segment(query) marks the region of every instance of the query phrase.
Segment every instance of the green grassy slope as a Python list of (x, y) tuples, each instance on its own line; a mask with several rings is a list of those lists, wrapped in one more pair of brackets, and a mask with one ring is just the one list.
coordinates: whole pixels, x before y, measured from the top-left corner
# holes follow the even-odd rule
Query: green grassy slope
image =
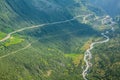
[[(0, 43), (0, 80), (83, 80), (81, 73), (82, 73), (82, 68), (80, 67), (84, 64), (83, 59), (83, 55), (84, 51), (88, 48), (91, 41), (95, 39), (98, 35), (99, 31), (95, 30), (92, 25), (86, 24), (81, 23), (82, 18), (80, 18), (73, 21), (60, 24), (51, 25), (47, 25), (40, 28), (31, 29), (27, 30), (17, 33), (13, 34), (12, 37), (4, 42)], [(0, 0), (0, 39), (4, 38), (5, 37), (7, 33), (11, 32), (19, 28), (26, 27), (39, 24), (50, 22), (61, 21), (73, 18), (74, 16), (91, 13), (96, 15), (96, 12), (94, 12), (84, 5), (87, 2), (83, 2), (75, 0), (68, 0), (70, 1), (64, 0), (53, 0), (49, 1), (45, 0), (30, 0)], [(91, 79), (95, 79), (93, 75), (94, 73), (94, 69), (93, 73), (91, 69), (90, 77)], [(54, 7), (58, 7), (56, 8), (54, 10)], [(44, 5), (44, 7), (42, 6), (40, 5)], [(93, 68), (96, 69), (96, 65), (95, 68)], [(43, 2), (46, 1), (48, 2)], [(105, 78), (106, 79), (109, 77)]]
[[(80, 66), (81, 66), (81, 62), (79, 65), (79, 58), (77, 61), (77, 66), (75, 64), (71, 58), (64, 55), (64, 53), (77, 53), (78, 55), (83, 52), (80, 48), (91, 37), (88, 36), (92, 36), (97, 32), (88, 25), (82, 24), (76, 20), (70, 22), (57, 25), (53, 25), (45, 26), (41, 28), (32, 29), (28, 30), (12, 35), (12, 37), (8, 40), (3, 43), (0, 43), (0, 80), (33, 80), (31, 79), (38, 80), (63, 80), (67, 79), (71, 80), (78, 79), (82, 79), (82, 75), (80, 74), (82, 70)], [(32, 24), (39, 24), (49, 22), (59, 21), (69, 19), (71, 19), (73, 15), (72, 14), (74, 13), (69, 13), (69, 10), (68, 12), (66, 7), (66, 9), (61, 9), (57, 11), (54, 14), (54, 11), (49, 13), (44, 11), (38, 10), (27, 0), (22, 0), (24, 1), (18, 0), (1, 0), (0, 4), (2, 4), (0, 8), (2, 13), (1, 14), (1, 21), (0, 30), (2, 34), (0, 35), (2, 40), (2, 38), (6, 35), (2, 32), (8, 33), (18, 28), (26, 27), (31, 25)], [(64, 4), (70, 4), (66, 2), (67, 3), (63, 4), (59, 3), (60, 6), (68, 6)], [(27, 45), (30, 43), (33, 42), (30, 47)], [(76, 70), (76, 66), (81, 70)], [(51, 3), (57, 3), (59, 2), (54, 1)], [(85, 33), (88, 32), (89, 34)], [(8, 14), (3, 14), (6, 13)]]
[(6, 33), (11, 32), (11, 31), (16, 29), (17, 28), (25, 26), (28, 26), (28, 22), (25, 21), (27, 20), (25, 20), (16, 13), (10, 6), (10, 4), (9, 6), (6, 2), (6, 0), (0, 0), (0, 5), (1, 3), (0, 8), (0, 31), (4, 31)]

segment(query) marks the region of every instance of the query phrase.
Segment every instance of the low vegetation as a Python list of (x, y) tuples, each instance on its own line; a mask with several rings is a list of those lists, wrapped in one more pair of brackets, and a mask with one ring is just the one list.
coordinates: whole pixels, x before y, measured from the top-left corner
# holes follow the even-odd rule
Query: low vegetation
[[(99, 25), (101, 21), (93, 21), (92, 23), (92, 18), (90, 18), (90, 22), (89, 22), (85, 24), (81, 22), (83, 18), (79, 18), (72, 21), (60, 24), (48, 25), (38, 28), (36, 28), (16, 33), (12, 35), (10, 39), (9, 39), (4, 42), (0, 43), (0, 80), (83, 80), (82, 74), (83, 68), (82, 66), (85, 64), (83, 60), (85, 50), (87, 50), (92, 42), (97, 41), (101, 39), (100, 33), (105, 30), (111, 28), (109, 27)], [(79, 0), (50, 0), (52, 1), (44, 0), (40, 0), (44, 3), (46, 2), (45, 1), (49, 2), (49, 6), (47, 5), (42, 4), (39, 1), (39, 5), (38, 5), (32, 2), (36, 1), (38, 0), (30, 0), (32, 1), (26, 0), (0, 0), (0, 40), (2, 39), (9, 33), (16, 30), (16, 29), (29, 26), (36, 25), (43, 23), (55, 22), (56, 21), (61, 21), (73, 18), (73, 16), (81, 15), (90, 13), (98, 16), (102, 14), (104, 14), (98, 8), (90, 7), (85, 0), (77, 1)], [(88, 79), (93, 80), (119, 80), (120, 68), (119, 50), (120, 46), (118, 43), (120, 43), (120, 39), (119, 41), (120, 35), (120, 30), (118, 27), (118, 30), (114, 33), (109, 34), (110, 38), (110, 42), (100, 45), (96, 45), (96, 47), (92, 50), (93, 56), (93, 61), (92, 59), (93, 66), (88, 73), (89, 73)], [(53, 6), (57, 7), (58, 8), (54, 10)], [(99, 12), (101, 13), (97, 15), (98, 11)], [(45, 6), (41, 7), (39, 6), (43, 5)]]

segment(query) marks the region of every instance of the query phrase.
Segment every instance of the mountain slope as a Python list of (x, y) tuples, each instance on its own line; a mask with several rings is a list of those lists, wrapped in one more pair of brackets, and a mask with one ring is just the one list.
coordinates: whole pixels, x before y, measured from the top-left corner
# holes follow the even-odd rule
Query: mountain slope
[[(0, 43), (0, 80), (78, 80), (78, 79), (82, 80), (82, 74), (81, 74), (83, 69), (81, 67), (85, 64), (83, 61), (84, 53), (86, 49), (88, 49), (90, 44), (95, 41), (102, 39), (100, 36), (100, 32), (110, 28), (109, 26), (105, 25), (101, 25), (101, 20), (102, 20), (101, 16), (104, 17), (104, 14), (101, 9), (92, 6), (85, 0), (50, 0), (52, 1), (44, 0), (10, 0), (0, 0), (0, 40), (6, 38), (7, 34), (13, 31), (13, 34), (9, 35), (7, 35), (11, 37), (6, 40)], [(90, 73), (90, 79), (96, 79), (95, 77), (91, 75), (94, 75), (94, 71)], [(14, 31), (18, 30), (18, 32), (14, 32)], [(104, 80), (108, 78), (107, 76)], [(94, 52), (95, 56), (97, 55)], [(96, 66), (94, 66), (95, 68), (96, 70)], [(98, 51), (100, 50), (95, 50)]]
[[(44, 26), (33, 29), (31, 29), (16, 33), (11, 35), (10, 39), (9, 39), (4, 42), (0, 43), (0, 79), (3, 80), (14, 80), (18, 79), (29, 80), (35, 79), (33, 80), (56, 80), (69, 79), (74, 80), (74, 78), (81, 79), (79, 78), (83, 79), (82, 78), (81, 74), (82, 68), (77, 74), (75, 68), (76, 67), (71, 58), (65, 56), (65, 54), (70, 54), (74, 53), (76, 55), (80, 55), (82, 52), (81, 46), (91, 37), (88, 36), (94, 36), (94, 35), (97, 31), (93, 29), (90, 25), (88, 25), (81, 23), (76, 19), (74, 20), (59, 24), (49, 25)], [(0, 26), (1, 30), (0, 28), (1, 33), (6, 35), (1, 35), (0, 39), (4, 38), (7, 34), (8, 33), (21, 28), (44, 23), (49, 23), (67, 20), (72, 19), (73, 17), (78, 15), (78, 12), (77, 14), (72, 12), (70, 14), (70, 11), (74, 10), (74, 6), (76, 2), (72, 0), (70, 1), (62, 0), (64, 1), (55, 0), (51, 1), (43, 0), (40, 1), (36, 0), (32, 0), (31, 2), (28, 0), (1, 0), (1, 2), (2, 6), (0, 8), (2, 13), (1, 14), (1, 20), (2, 24)], [(89, 12), (89, 13), (92, 11), (87, 11), (86, 9), (82, 10), (82, 7), (80, 10), (84, 13)], [(70, 75), (71, 73), (75, 74), (71, 77)], [(75, 8), (78, 10), (79, 5)], [(43, 8), (42, 5), (46, 5)], [(5, 16), (6, 11), (8, 11), (6, 15)], [(82, 37), (86, 37), (84, 38), (82, 40)], [(83, 5), (81, 6), (85, 8)], [(79, 4), (81, 3), (76, 3)]]
[[(120, 1), (116, 0), (96, 0), (92, 1), (94, 0), (89, 0), (90, 2), (96, 6), (103, 8), (106, 12), (108, 14), (114, 17), (114, 16), (119, 15), (120, 15)], [(113, 6), (114, 4), (114, 8)]]

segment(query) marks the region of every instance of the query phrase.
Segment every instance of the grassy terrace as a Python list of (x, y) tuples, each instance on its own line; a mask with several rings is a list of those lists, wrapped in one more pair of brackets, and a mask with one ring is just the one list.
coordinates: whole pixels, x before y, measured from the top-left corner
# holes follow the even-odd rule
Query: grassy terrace
[(6, 47), (12, 45), (20, 43), (24, 41), (25, 40), (18, 36), (12, 36), (8, 41), (4, 43), (4, 47), (5, 45)]
[(0, 32), (0, 40), (6, 36), (6, 34), (2, 32)]
[[(13, 35), (15, 36), (11, 36), (11, 38), (2, 44), (5, 46), (6, 46), (6, 47), (11, 45), (20, 43), (24, 41), (24, 39), (23, 39), (17, 35)], [(6, 33), (0, 32), (0, 40), (4, 38), (7, 34)]]
[(84, 54), (70, 53), (72, 54), (65, 54), (65, 58), (66, 57), (72, 58), (74, 64), (77, 66), (78, 66), (81, 60), (83, 64), (83, 60)]

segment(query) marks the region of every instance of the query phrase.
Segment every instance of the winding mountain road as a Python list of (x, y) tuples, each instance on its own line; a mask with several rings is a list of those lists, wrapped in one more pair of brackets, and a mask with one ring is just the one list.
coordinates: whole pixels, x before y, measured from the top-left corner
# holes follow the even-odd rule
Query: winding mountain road
[[(88, 80), (86, 77), (88, 73), (89, 68), (92, 67), (92, 63), (90, 61), (92, 58), (92, 53), (90, 52), (94, 47), (94, 45), (99, 44), (105, 43), (109, 41), (110, 40), (108, 36), (104, 33), (101, 33), (101, 35), (105, 38), (107, 38), (105, 40), (97, 42), (93, 42), (90, 46), (91, 47), (87, 50), (86, 51), (84, 56), (84, 60), (86, 64), (85, 69), (84, 69), (82, 74), (84, 79), (84, 80)], [(74, 17), (71, 19), (66, 20), (62, 21), (55, 22), (43, 24), (29, 27), (22, 28), (12, 32), (8, 34), (7, 35), (6, 37), (0, 40), (0, 42), (3, 42), (7, 40), (11, 37), (11, 35), (16, 33), (19, 32), (30, 29), (41, 27), (49, 25), (59, 24), (69, 22), (75, 20), (76, 18), (83, 17), (83, 22), (86, 23), (86, 18), (92, 15), (93, 14), (90, 14), (86, 15), (79, 15), (75, 17)], [(1, 56), (0, 59), (4, 58), (12, 54), (14, 54), (18, 52), (26, 49), (31, 46), (31, 43), (30, 43), (25, 47), (11, 53)], [(114, 22), (111, 20), (110, 19), (111, 23), (110, 26), (113, 28), (111, 30), (115, 29), (112, 27)], [(106, 18), (105, 18), (101, 21), (106, 20)], [(106, 33), (109, 33), (107, 30)]]
[(79, 15), (77, 16), (76, 16), (72, 18), (67, 20), (61, 21), (56, 22), (48, 23), (43, 24), (34, 26), (22, 28), (14, 31), (8, 34), (7, 35), (6, 37), (0, 40), (0, 42), (3, 42), (7, 40), (11, 37), (11, 35), (16, 33), (19, 32), (30, 29), (41, 27), (49, 25), (53, 25), (58, 24), (69, 22), (75, 20), (75, 19), (83, 16), (87, 16), (85, 15)]
[(0, 40), (0, 42), (3, 42), (7, 40), (11, 37), (11, 35), (16, 33), (19, 32), (29, 29), (40, 27), (45, 25), (46, 24), (42, 24), (40, 25), (34, 26), (22, 28), (23, 29), (19, 29), (8, 34), (7, 35), (6, 37)]
[(89, 14), (83, 17), (83, 23), (85, 23), (85, 24), (89, 21), (86, 19), (94, 14)]
[[(11, 55), (15, 54), (20, 51), (22, 51), (30, 47), (32, 44), (41, 39), (46, 39), (54, 37), (63, 36), (65, 34), (63, 33), (62, 35), (56, 34), (57, 35), (47, 37), (47, 36), (43, 38), (41, 38), (41, 37), (36, 40), (33, 41), (28, 44), (24, 47), (12, 52), (2, 56), (0, 56), (0, 59), (4, 58)], [(73, 31), (66, 34), (70, 34), (81, 31), (79, 30), (75, 31)], [(82, 30), (82, 29), (81, 28), (81, 30)]]
[[(89, 15), (90, 14), (86, 15), (80, 15), (76, 16), (71, 19), (66, 20), (62, 21), (55, 22), (43, 24), (29, 27), (22, 28), (14, 31), (8, 34), (7, 35), (6, 37), (0, 40), (0, 42), (3, 42), (9, 39), (11, 36), (12, 35), (18, 32), (19, 32), (30, 29), (41, 27), (49, 25), (52, 25), (64, 23), (72, 21), (80, 17), (85, 17)], [(14, 54), (18, 52), (26, 49), (31, 46), (32, 43), (36, 41), (34, 41), (30, 43), (26, 46), (18, 50), (8, 54), (1, 56), (0, 59), (4, 58), (10, 55)]]
[(4, 58), (10, 55), (14, 54), (18, 52), (26, 49), (31, 46), (31, 43), (28, 44), (28, 45), (23, 48), (22, 48), (11, 53), (9, 53), (0, 57), (0, 59)]

